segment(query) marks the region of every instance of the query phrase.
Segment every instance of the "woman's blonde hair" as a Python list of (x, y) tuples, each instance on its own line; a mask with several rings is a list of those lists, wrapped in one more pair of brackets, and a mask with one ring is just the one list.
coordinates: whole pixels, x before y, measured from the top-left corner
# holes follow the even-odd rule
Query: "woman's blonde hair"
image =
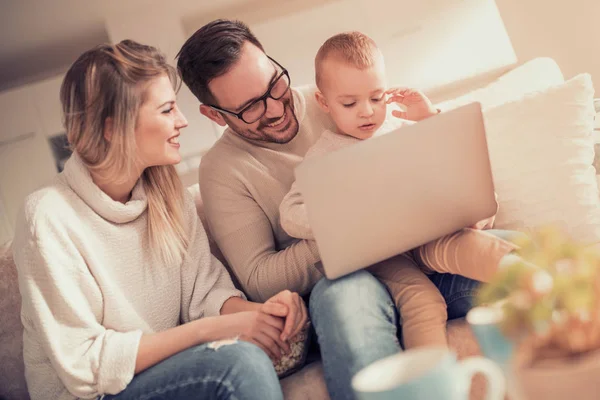
[[(68, 142), (90, 170), (103, 178), (109, 178), (114, 181), (124, 181), (136, 168), (138, 160), (133, 156), (136, 152), (135, 128), (140, 107), (144, 101), (146, 83), (166, 73), (176, 90), (179, 82), (175, 69), (168, 64), (163, 55), (156, 49), (127, 39), (115, 45), (101, 45), (82, 54), (69, 69), (63, 82), (60, 94)], [(151, 247), (166, 264), (180, 261), (187, 248), (188, 238), (184, 225), (183, 208), (183, 188), (174, 166), (150, 166), (141, 173), (148, 201), (148, 228)], [(105, 136), (106, 123), (110, 123), (110, 141)]]

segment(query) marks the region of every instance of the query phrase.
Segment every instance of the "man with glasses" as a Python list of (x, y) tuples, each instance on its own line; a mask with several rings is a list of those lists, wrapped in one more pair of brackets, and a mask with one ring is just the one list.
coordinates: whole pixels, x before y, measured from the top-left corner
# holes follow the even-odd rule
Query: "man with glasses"
[(269, 294), (278, 288), (306, 295), (322, 276), (316, 265), (320, 260), (315, 242), (297, 240), (286, 235), (279, 223), (279, 205), (294, 179), (293, 170), (302, 160), (306, 152), (325, 128), (333, 128), (332, 122), (319, 110), (312, 94), (302, 93), (290, 87), (290, 77), (285, 68), (265, 54), (261, 44), (244, 24), (219, 19), (203, 27), (187, 40), (180, 51), (177, 66), (184, 82), (201, 102), (200, 112), (221, 126), (228, 126), (223, 135), (202, 159), (200, 170), (200, 185), (206, 215), (211, 232), (249, 298), (258, 301), (269, 298)]
[(276, 66), (276, 74), (269, 85), (267, 90), (261, 97), (250, 100), (240, 107), (235, 107), (241, 110), (238, 112), (227, 110), (214, 105), (207, 105), (212, 109), (217, 111), (237, 118), (250, 125), (258, 121), (264, 116), (267, 111), (267, 99), (280, 100), (287, 94), (290, 87), (290, 79), (288, 71), (272, 58), (267, 56), (270, 61)]
[[(401, 350), (397, 336), (398, 316), (391, 298), (385, 287), (368, 272), (360, 271), (334, 281), (324, 279), (319, 267), (320, 259), (315, 242), (290, 238), (280, 226), (279, 206), (294, 180), (294, 169), (323, 131), (336, 129), (329, 117), (321, 111), (315, 99), (314, 89), (300, 91), (290, 87), (290, 76), (283, 66), (266, 55), (260, 42), (242, 22), (217, 20), (202, 27), (188, 39), (179, 52), (177, 68), (183, 80), (201, 103), (200, 112), (219, 125), (228, 127), (212, 149), (203, 157), (200, 168), (200, 186), (209, 228), (230, 266), (249, 298), (256, 301), (263, 301), (285, 289), (304, 295), (311, 293), (309, 305), (321, 349), (327, 386), (332, 399), (353, 398), (350, 386), (351, 377), (365, 365)], [(476, 283), (466, 278), (457, 277), (445, 280), (453, 287), (444, 289), (445, 296), (456, 300), (448, 310), (449, 318), (463, 316), (470, 306), (468, 298)], [(444, 285), (443, 275), (431, 279), (439, 286)]]

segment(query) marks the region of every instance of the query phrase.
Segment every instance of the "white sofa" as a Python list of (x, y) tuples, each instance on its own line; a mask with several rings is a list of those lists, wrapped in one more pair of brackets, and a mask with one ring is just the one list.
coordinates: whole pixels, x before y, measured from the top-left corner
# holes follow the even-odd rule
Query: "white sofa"
[[(22, 346), (22, 327), (19, 316), (20, 308), (20, 299), (17, 286), (16, 271), (9, 246), (4, 246), (0, 251), (0, 313), (2, 319), (0, 323), (0, 393), (0, 399), (28, 399), (23, 373)], [(500, 104), (525, 92), (533, 92), (563, 81), (562, 73), (554, 61), (545, 58), (531, 61), (511, 71), (478, 90), (472, 91), (473, 85), (482, 86), (489, 82), (471, 81), (470, 87), (460, 90), (453, 86), (451, 94), (442, 91), (440, 95), (451, 100), (438, 104), (443, 110), (473, 101), (478, 101), (488, 105)], [(315, 361), (296, 373), (281, 381), (286, 399), (328, 399), (320, 361)], [(450, 346), (462, 357), (478, 353), (478, 348), (468, 327), (462, 319), (448, 322), (448, 334)], [(206, 227), (199, 187), (194, 185), (188, 189), (195, 195), (198, 214)], [(483, 382), (477, 382), (472, 391), (472, 399), (483, 398)], [(211, 251), (226, 265), (224, 258), (215, 243), (211, 239)], [(457, 98), (456, 96), (466, 92), (470, 93)]]
[[(28, 399), (24, 375), (24, 369), (22, 355), (22, 337), (23, 329), (20, 319), (20, 305), (21, 301), (18, 289), (16, 268), (12, 258), (12, 250), (9, 242), (0, 248), (0, 312), (2, 319), (0, 326), (0, 389), (0, 400), (15, 400)], [(281, 381), (286, 400), (304, 400), (308, 399), (325, 400), (329, 398), (323, 377), (321, 362), (316, 361), (307, 365), (301, 370)], [(461, 358), (478, 353), (478, 348), (468, 327), (462, 319), (449, 322), (448, 335), (451, 346), (456, 350)], [(196, 203), (199, 216), (205, 225), (202, 203), (197, 184), (189, 190), (196, 195)], [(212, 253), (221, 260), (225, 261), (221, 253), (209, 234)], [(474, 392), (482, 391), (483, 387), (480, 382)], [(479, 394), (473, 398), (481, 398)]]

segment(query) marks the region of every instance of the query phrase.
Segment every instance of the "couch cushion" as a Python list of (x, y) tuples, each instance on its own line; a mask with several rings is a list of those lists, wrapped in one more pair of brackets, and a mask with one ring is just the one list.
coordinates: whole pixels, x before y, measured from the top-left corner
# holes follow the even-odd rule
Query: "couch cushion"
[(593, 165), (594, 151), (593, 121), (594, 115), (593, 100), (594, 88), (589, 74), (582, 74), (566, 82), (536, 93), (529, 94), (496, 107), (488, 108), (484, 113), (489, 153), (499, 205), (499, 212), (496, 218), (496, 228), (520, 230), (555, 224), (566, 231), (575, 240), (585, 243), (600, 243), (600, 205), (598, 201), (599, 192)]
[(21, 301), (18, 287), (17, 272), (12, 256), (12, 250), (9, 242), (0, 248), (0, 314), (2, 318), (0, 325), (0, 369), (0, 398), (13, 399), (29, 399), (24, 376), (24, 369), (22, 353), (23, 345), (23, 329), (20, 318)]
[(553, 59), (545, 57), (541, 57), (529, 61), (504, 74), (497, 79), (483, 87), (470, 92), (458, 97), (437, 104), (436, 106), (443, 110), (449, 110), (474, 102), (480, 102), (483, 109), (499, 105), (519, 97), (525, 94), (544, 90), (550, 87), (564, 82), (564, 77), (559, 67)]
[(323, 376), (322, 365), (321, 361), (316, 361), (307, 365), (299, 371), (281, 381), (282, 390), (286, 400), (303, 400), (307, 399), (322, 400), (327, 400), (329, 397)]

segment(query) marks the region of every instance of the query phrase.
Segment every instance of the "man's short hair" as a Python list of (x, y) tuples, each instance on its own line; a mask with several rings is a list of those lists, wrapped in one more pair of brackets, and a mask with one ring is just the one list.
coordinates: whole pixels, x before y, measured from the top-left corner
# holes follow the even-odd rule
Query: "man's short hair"
[(333, 36), (324, 42), (317, 53), (315, 60), (315, 78), (317, 86), (321, 88), (322, 80), (322, 70), (324, 61), (330, 58), (335, 58), (350, 65), (359, 69), (365, 69), (371, 67), (374, 63), (375, 59), (380, 52), (375, 42), (368, 36), (359, 32), (353, 31), (338, 34)]
[(230, 69), (240, 58), (242, 49), (245, 43), (249, 42), (264, 51), (262, 45), (246, 24), (240, 21), (222, 19), (218, 19), (207, 24), (196, 31), (184, 44), (177, 55), (177, 69), (183, 81), (202, 104), (216, 105), (216, 100), (208, 86), (211, 81), (227, 73)]

